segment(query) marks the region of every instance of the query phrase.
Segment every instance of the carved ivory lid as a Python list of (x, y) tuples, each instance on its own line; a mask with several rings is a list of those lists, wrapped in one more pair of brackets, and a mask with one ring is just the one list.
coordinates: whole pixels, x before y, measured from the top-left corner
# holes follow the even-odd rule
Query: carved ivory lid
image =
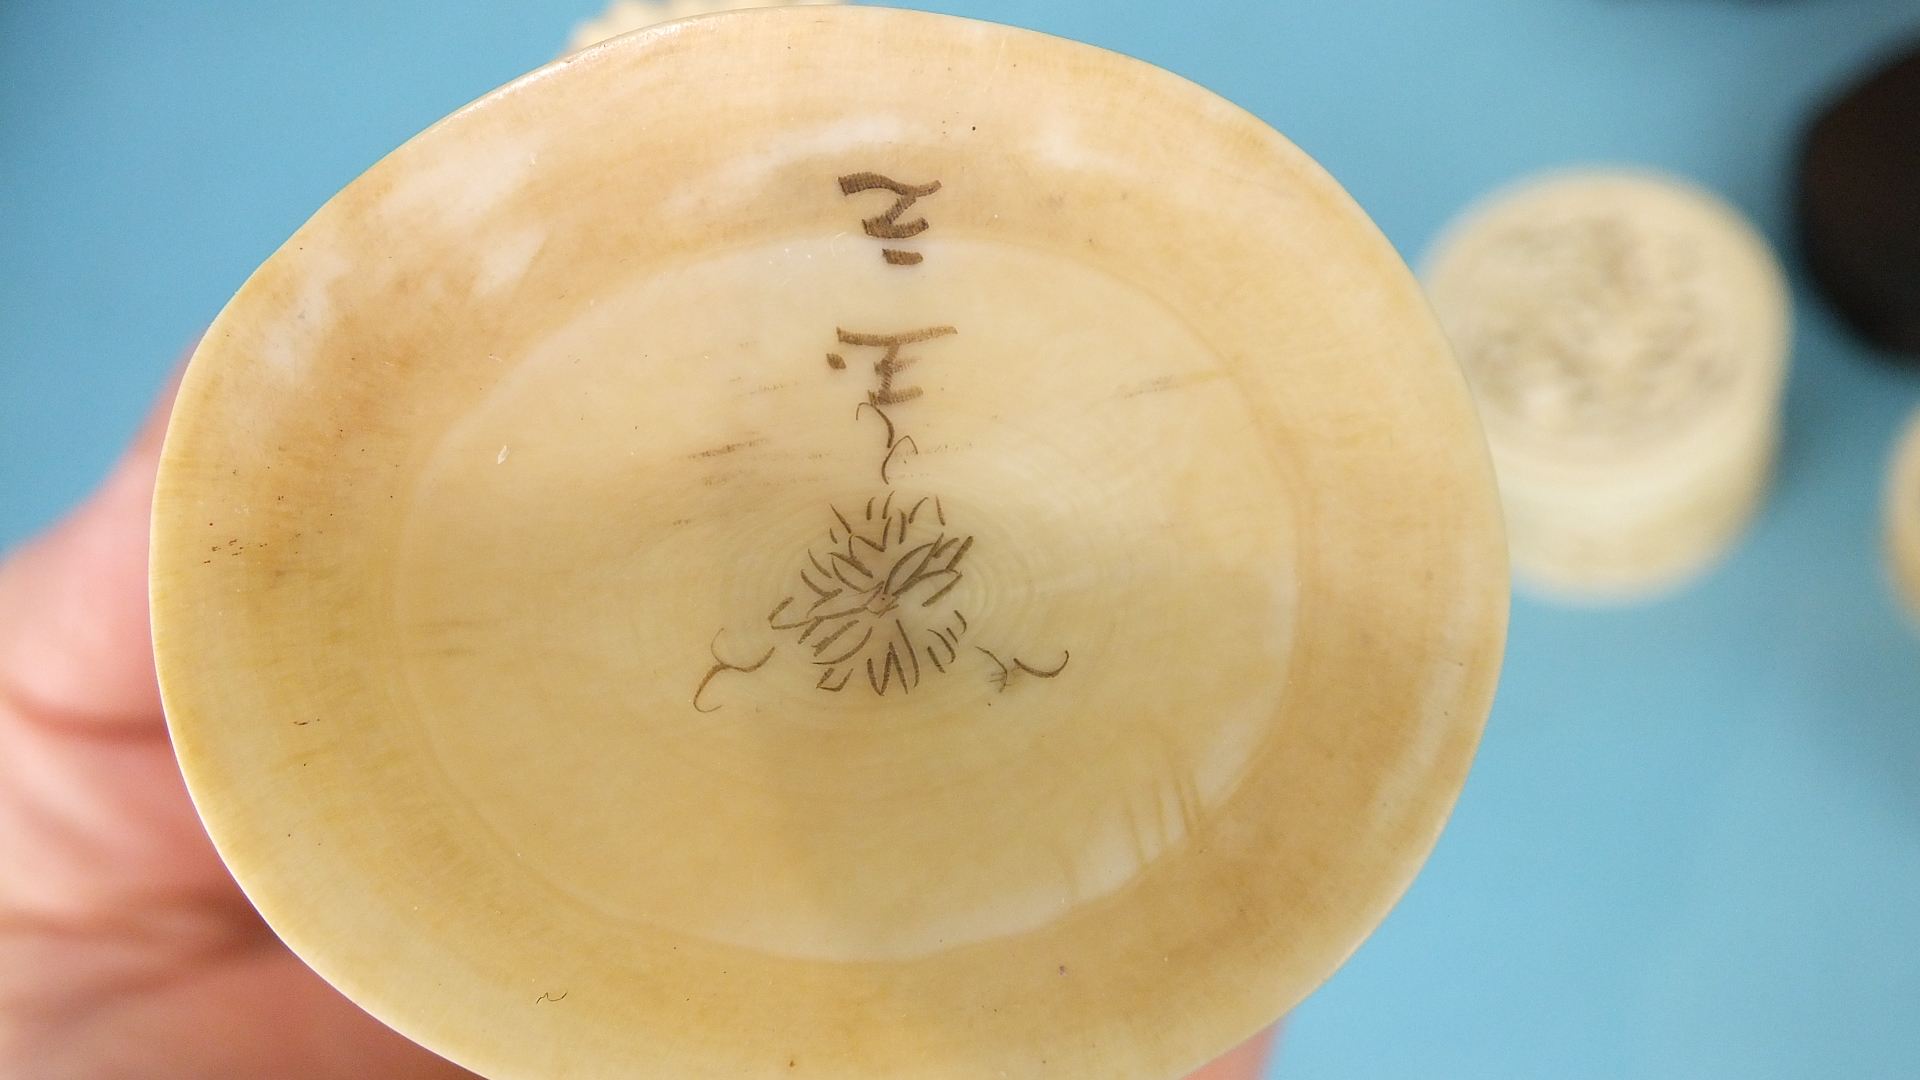
[(1724, 430), (1771, 426), (1786, 364), (1787, 302), (1783, 277), (1765, 241), (1723, 200), (1675, 178), (1624, 169), (1554, 173), (1502, 192), (1462, 216), (1436, 245), (1427, 276), (1431, 295), (1478, 396), (1499, 463), (1604, 473), (1696, 454), (1725, 440)]
[(1294, 1005), (1350, 954), (1412, 879), (1456, 797), (1488, 707), (1503, 645), (1507, 575), (1491, 472), (1466, 388), (1412, 277), (1364, 214), (1313, 161), (1240, 109), (1148, 64), (1024, 31), (876, 8), (802, 7), (700, 18), (628, 36), (551, 65), (462, 110), (394, 152), (335, 197), (251, 278), (203, 339), (179, 397), (157, 498), (153, 590), (158, 662), (182, 767), (220, 851), (270, 924), (322, 975), (399, 1031), (482, 1073), (499, 1077), (1172, 1078), (1220, 1053)]
[(1724, 201), (1684, 181), (1647, 172), (1611, 169), (1563, 172), (1517, 184), (1464, 213), (1437, 243), (1425, 274), (1431, 298), (1478, 399), (1504, 501), (1516, 575), (1556, 596), (1585, 599), (1629, 599), (1676, 584), (1702, 569), (1735, 542), (1762, 500), (1771, 472), (1789, 340), (1789, 304), (1783, 276), (1765, 241)]

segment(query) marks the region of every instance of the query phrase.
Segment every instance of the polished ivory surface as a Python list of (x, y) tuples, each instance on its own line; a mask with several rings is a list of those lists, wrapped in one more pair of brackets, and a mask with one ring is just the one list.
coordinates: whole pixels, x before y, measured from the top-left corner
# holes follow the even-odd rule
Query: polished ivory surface
[(711, 16), (623, 37), (547, 67), (433, 127), (348, 186), (256, 273), (204, 338), (180, 393), (157, 499), (153, 595), (162, 687), (184, 771), (222, 854), (274, 928), (313, 966), (376, 1016), (452, 1059), (494, 1077), (1176, 1077), (1269, 1023), (1327, 976), (1386, 913), (1429, 851), (1463, 780), (1497, 677), (1506, 610), (1505, 552), (1486, 452), (1465, 386), (1413, 280), (1369, 221), (1316, 165), (1252, 117), (1184, 81), (1132, 60), (1018, 30), (883, 9), (812, 7)]
[(1499, 476), (1516, 574), (1547, 592), (1587, 598), (1631, 597), (1657, 591), (1699, 572), (1734, 543), (1754, 513), (1771, 477), (1788, 343), (1788, 302), (1783, 276), (1765, 242), (1733, 209), (1702, 189), (1652, 173), (1602, 170), (1559, 173), (1518, 185), (1466, 213), (1436, 245), (1425, 275), (1430, 295), (1476, 394)]

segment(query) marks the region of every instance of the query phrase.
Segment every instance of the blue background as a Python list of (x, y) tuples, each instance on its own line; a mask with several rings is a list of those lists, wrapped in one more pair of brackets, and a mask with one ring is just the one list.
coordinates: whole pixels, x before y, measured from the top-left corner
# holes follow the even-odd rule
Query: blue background
[[(1896, 609), (1879, 559), (1878, 491), (1891, 438), (1920, 392), (1920, 376), (1875, 361), (1809, 293), (1788, 241), (1787, 194), (1794, 143), (1811, 110), (1862, 65), (1920, 34), (1920, 2), (1904, 0), (1342, 0), (1286, 3), (953, 0), (928, 7), (1052, 32), (1137, 56), (1187, 76), (1254, 111), (1327, 165), (1413, 261), (1450, 215), (1491, 188), (1541, 168), (1588, 162), (1640, 163), (1688, 175), (1725, 194), (1781, 246), (1795, 277), (1798, 325), (1778, 486), (1744, 544), (1710, 575), (1658, 603), (1590, 611), (1517, 600), (1506, 672), (1481, 755), (1444, 839), (1404, 902), (1355, 958), (1292, 1019), (1273, 1074), (1295, 1078), (1920, 1077), (1920, 640)], [(0, 547), (18, 543), (82, 496), (105, 469), (182, 349), (259, 262), (342, 184), (437, 117), (548, 59), (598, 0), (146, 3), (0, 0)]]

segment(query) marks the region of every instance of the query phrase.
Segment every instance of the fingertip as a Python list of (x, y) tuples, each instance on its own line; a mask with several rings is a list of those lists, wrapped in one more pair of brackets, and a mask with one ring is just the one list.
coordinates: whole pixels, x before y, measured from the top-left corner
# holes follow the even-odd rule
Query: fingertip
[(0, 692), (22, 710), (82, 721), (157, 724), (161, 715), (146, 597), (151, 508), (161, 446), (184, 368), (184, 357), (165, 383), (143, 423), (109, 474), (86, 500), (55, 525), (0, 562)]
[(1272, 1050), (1280, 1027), (1278, 1023), (1268, 1027), (1191, 1076), (1187, 1080), (1257, 1080), (1264, 1075), (1270, 1063)]

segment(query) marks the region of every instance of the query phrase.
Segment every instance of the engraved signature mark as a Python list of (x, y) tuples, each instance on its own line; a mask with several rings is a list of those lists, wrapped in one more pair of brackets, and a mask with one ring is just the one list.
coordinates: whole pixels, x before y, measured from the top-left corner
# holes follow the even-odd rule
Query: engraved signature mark
[[(936, 326), (898, 334), (878, 334), (854, 333), (836, 327), (837, 340), (842, 344), (882, 348), (886, 350), (881, 360), (875, 363), (874, 370), (880, 377), (879, 388), (868, 393), (868, 401), (876, 406), (899, 404), (921, 396), (923, 392), (918, 386), (895, 390), (892, 383), (894, 375), (918, 362), (916, 357), (901, 358), (900, 351), (902, 346), (958, 333), (953, 326)], [(837, 354), (828, 353), (828, 365), (837, 370), (844, 370), (845, 359)]]
[[(937, 180), (921, 185), (905, 184), (874, 172), (860, 172), (838, 177), (838, 183), (843, 195), (849, 196), (869, 190), (882, 189), (892, 192), (897, 198), (892, 206), (882, 214), (861, 220), (866, 235), (879, 239), (907, 239), (925, 231), (930, 225), (924, 217), (902, 223), (898, 218), (918, 200), (939, 191), (942, 184)], [(916, 265), (924, 260), (921, 253), (882, 247), (882, 257), (889, 265)]]
[[(893, 485), (891, 470), (903, 452), (919, 453), (914, 436), (902, 433), (887, 410), (922, 398), (924, 387), (898, 385), (895, 378), (921, 360), (901, 353), (904, 347), (959, 334), (956, 326), (940, 325), (892, 333), (867, 333), (835, 328), (838, 345), (884, 350), (872, 368), (878, 383), (853, 410), (856, 424), (869, 412), (884, 425), (884, 449), (878, 466), (883, 493), (870, 496), (856, 514), (830, 503), (826, 539), (809, 546), (797, 583), (765, 616), (768, 629), (790, 635), (818, 671), (814, 688), (839, 694), (859, 676), (878, 697), (897, 687), (906, 695), (930, 674), (947, 674), (962, 658), (961, 640), (972, 628), (953, 592), (961, 585), (976, 536), (951, 526), (939, 495), (903, 496)], [(925, 217), (903, 222), (899, 218), (919, 199), (939, 191), (941, 183), (904, 184), (872, 171), (837, 178), (844, 196), (881, 188), (897, 196), (889, 210), (861, 222), (869, 237), (904, 240), (928, 229)], [(1055, 679), (1071, 661), (1064, 649), (1059, 663), (1048, 669), (974, 645), (994, 665), (988, 681), (1003, 693), (1018, 676)], [(722, 658), (718, 633), (709, 648), (714, 661), (693, 693), (693, 708), (705, 713), (719, 708), (702, 706), (702, 696), (722, 674), (753, 674), (775, 657), (777, 646), (749, 663)], [(890, 265), (920, 264), (921, 254), (886, 248), (881, 254)], [(833, 372), (847, 371), (846, 355), (828, 351), (826, 363)], [(696, 456), (720, 456), (749, 444), (730, 444)]]

